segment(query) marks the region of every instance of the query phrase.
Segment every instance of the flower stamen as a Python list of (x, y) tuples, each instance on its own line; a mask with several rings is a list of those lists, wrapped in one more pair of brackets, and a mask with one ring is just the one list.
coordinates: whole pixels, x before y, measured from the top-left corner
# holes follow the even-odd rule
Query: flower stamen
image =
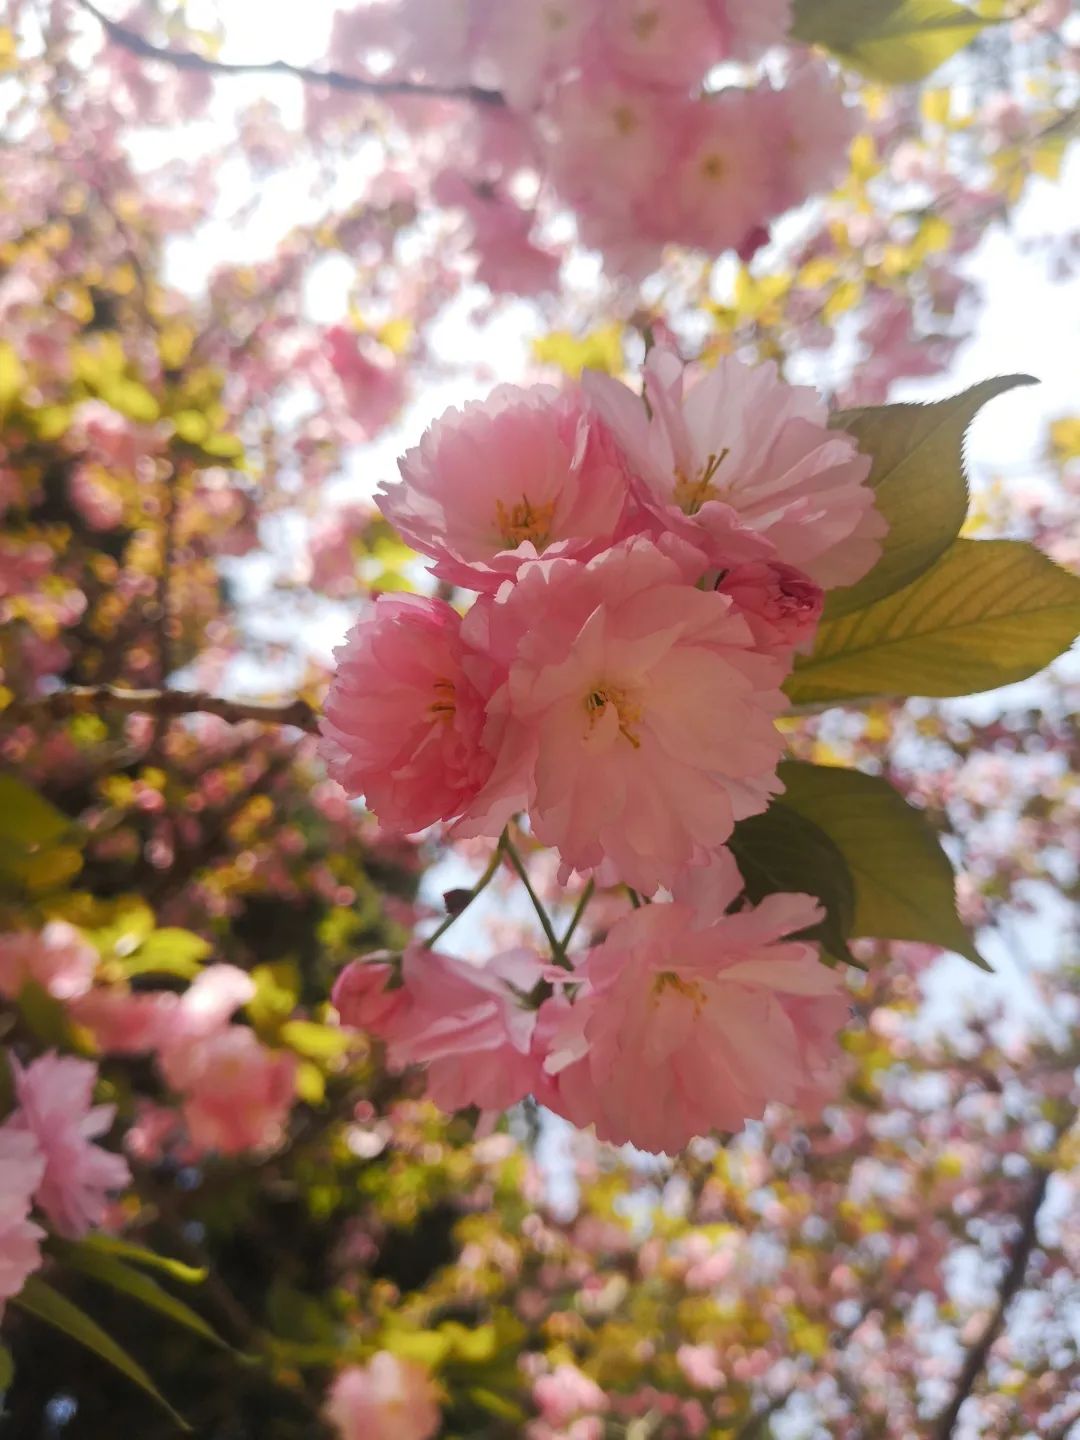
[(508, 509), (501, 500), (496, 500), (496, 527), (507, 549), (515, 549), (525, 542), (531, 542), (539, 553), (549, 544), (551, 526), (555, 508), (554, 503), (535, 507), (527, 496), (523, 495), (520, 502)]
[(673, 991), (681, 997), (690, 1000), (694, 1005), (695, 1016), (700, 1016), (705, 1006), (707, 998), (703, 986), (698, 982), (685, 980), (674, 971), (666, 970), (657, 973), (653, 980), (652, 993), (654, 998), (658, 999), (667, 991)]
[(641, 745), (640, 736), (631, 728), (641, 720), (641, 708), (620, 688), (603, 685), (595, 687), (585, 698), (585, 708), (589, 718), (590, 733), (608, 705), (614, 706), (618, 717), (618, 731), (635, 749), (639, 749)]
[(456, 712), (456, 695), (454, 682), (448, 679), (441, 679), (435, 682), (433, 689), (436, 697), (430, 705), (429, 710), (432, 715), (439, 717), (445, 725), (450, 722)]
[(719, 492), (713, 481), (720, 466), (730, 452), (730, 447), (726, 447), (718, 454), (710, 453), (704, 465), (692, 481), (680, 468), (676, 469), (675, 501), (685, 514), (692, 516), (696, 514), (706, 502), (718, 498)]

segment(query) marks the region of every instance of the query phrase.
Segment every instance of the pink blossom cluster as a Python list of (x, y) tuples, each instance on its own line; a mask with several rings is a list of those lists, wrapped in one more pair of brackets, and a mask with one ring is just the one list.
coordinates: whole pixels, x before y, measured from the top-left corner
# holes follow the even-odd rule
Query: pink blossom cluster
[(290, 1052), (269, 1050), (247, 1025), (230, 1023), (234, 1012), (253, 997), (256, 988), (249, 974), (233, 965), (209, 965), (180, 997), (168, 992), (134, 993), (123, 987), (98, 988), (73, 1006), (73, 1017), (90, 1031), (102, 1052), (123, 1055), (154, 1054), (163, 1080), (178, 1100), (192, 1157), (213, 1153), (231, 1155), (268, 1150), (280, 1143), (295, 1096), (295, 1059)]
[[(280, 1142), (295, 1096), (295, 1059), (291, 1052), (268, 1049), (248, 1026), (230, 1023), (234, 1012), (254, 996), (255, 984), (246, 972), (228, 964), (208, 965), (181, 995), (166, 991), (133, 991), (125, 984), (94, 984), (99, 955), (76, 928), (64, 922), (50, 922), (40, 933), (21, 931), (0, 936), (0, 996), (15, 1000), (30, 981), (67, 1006), (70, 1018), (88, 1034), (101, 1054), (127, 1057), (154, 1055), (162, 1079), (180, 1103), (180, 1114), (192, 1159), (210, 1153), (232, 1155), (269, 1149)], [(177, 1117), (169, 1110), (169, 1131), (177, 1129)]]
[(114, 1105), (94, 1106), (91, 1099), (98, 1072), (91, 1062), (49, 1052), (24, 1066), (9, 1056), (14, 1082), (16, 1107), (0, 1126), (0, 1314), (6, 1300), (19, 1293), (28, 1278), (41, 1264), (40, 1244), (46, 1232), (29, 1216), (35, 1205), (56, 1231), (69, 1238), (79, 1238), (104, 1221), (108, 1194), (122, 1189), (131, 1181), (127, 1161), (96, 1143), (113, 1123)]
[[(401, 0), (338, 18), (332, 55), (345, 66), (392, 55), (396, 74), (440, 87), (480, 86), (497, 95), (503, 103), (482, 105), (464, 146), (455, 147), (455, 161), (433, 177), (433, 194), (440, 204), (460, 209), (472, 230), (478, 276), (496, 290), (527, 291), (551, 285), (558, 262), (534, 231), (537, 207), (522, 196), (553, 190), (559, 203), (573, 209), (583, 243), (602, 251), (613, 267), (640, 273), (655, 265), (665, 244), (676, 243), (717, 253), (730, 247), (749, 254), (766, 239), (769, 221), (837, 180), (857, 122), (825, 65), (790, 43), (791, 0), (525, 0), (511, 5), (485, 0), (458, 0), (438, 7), (437, 19), (425, 0)], [(767, 82), (761, 61), (768, 54), (777, 85)]]
[(674, 353), (655, 349), (646, 361), (643, 395), (595, 373), (570, 392), (500, 386), (487, 401), (446, 413), (401, 460), (401, 480), (378, 496), (383, 512), (447, 585), (478, 592), (464, 618), (448, 601), (414, 595), (379, 597), (342, 645), (322, 727), (330, 773), (393, 831), (415, 831), (442, 821), (454, 837), (499, 837), (514, 816), (526, 816), (533, 839), (556, 850), (564, 884), (572, 874), (662, 900), (616, 922), (602, 943), (574, 957), (554, 946), (554, 968), (532, 951), (515, 950), (477, 966), (414, 943), (399, 959), (371, 957), (344, 971), (334, 995), (341, 1017), (384, 1038), (392, 1065), (426, 1064), (431, 1095), (444, 1108), (502, 1109), (528, 1093), (607, 1139), (669, 1150), (712, 1128), (735, 1129), (774, 1099), (806, 1108), (827, 1092), (835, 1033), (847, 1013), (841, 985), (801, 935), (822, 917), (810, 896), (771, 895), (755, 908), (739, 904), (743, 883), (726, 844), (737, 821), (763, 811), (779, 788), (781, 687), (797, 649), (813, 638), (825, 588), (853, 583), (875, 562), (883, 525), (866, 482), (870, 463), (845, 433), (832, 431), (816, 394), (781, 382), (774, 366), (747, 367), (732, 356), (690, 381)]
[(330, 1389), (324, 1409), (324, 1417), (340, 1440), (429, 1440), (440, 1428), (441, 1416), (432, 1381), (427, 1371), (415, 1361), (401, 1358), (389, 1351), (378, 1351), (364, 1366), (350, 1365), (339, 1373)]

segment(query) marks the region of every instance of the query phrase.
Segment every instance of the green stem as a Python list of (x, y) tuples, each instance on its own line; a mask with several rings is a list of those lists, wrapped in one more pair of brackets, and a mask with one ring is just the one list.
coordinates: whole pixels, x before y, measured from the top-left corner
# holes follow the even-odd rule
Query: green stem
[(459, 908), (445, 918), (433, 933), (423, 942), (424, 948), (432, 948), (436, 942), (455, 922), (487, 887), (497, 873), (503, 853), (503, 838), (499, 842), (486, 868)]
[(521, 881), (527, 893), (543, 929), (552, 952), (553, 959), (564, 968), (572, 968), (564, 953), (563, 946), (556, 934), (546, 910), (533, 887), (524, 863), (505, 831), (500, 844)]
[(595, 889), (595, 881), (590, 878), (579, 899), (561, 943), (561, 949), (565, 952), (575, 932)]

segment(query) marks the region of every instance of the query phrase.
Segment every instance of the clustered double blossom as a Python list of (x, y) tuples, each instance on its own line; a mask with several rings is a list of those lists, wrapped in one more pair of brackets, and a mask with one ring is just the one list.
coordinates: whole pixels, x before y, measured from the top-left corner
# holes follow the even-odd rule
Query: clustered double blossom
[(443, 87), (477, 85), (497, 94), (502, 103), (475, 106), (445, 167), (433, 176), (432, 193), (439, 204), (462, 211), (472, 230), (479, 277), (496, 290), (526, 292), (551, 284), (558, 262), (537, 219), (554, 194), (558, 208), (572, 210), (583, 243), (602, 252), (610, 267), (637, 274), (653, 268), (668, 242), (716, 253), (731, 247), (747, 255), (765, 240), (772, 219), (832, 185), (842, 172), (859, 113), (847, 105), (827, 66), (791, 39), (792, 0), (489, 0), (395, 0), (338, 17), (331, 52), (345, 66), (382, 64), (379, 71)]
[(671, 1151), (710, 1129), (734, 1130), (773, 1099), (810, 1107), (828, 1093), (838, 1029), (848, 1013), (843, 985), (802, 935), (822, 917), (809, 895), (771, 895), (755, 907), (740, 902), (742, 880), (726, 844), (737, 821), (765, 810), (779, 786), (781, 684), (821, 616), (824, 588), (852, 584), (875, 563), (884, 526), (866, 482), (870, 464), (846, 434), (828, 429), (826, 409), (813, 391), (784, 384), (772, 363), (752, 369), (731, 356), (693, 380), (672, 352), (654, 348), (646, 361), (643, 395), (597, 373), (572, 390), (497, 388), (487, 401), (447, 412), (401, 460), (401, 480), (378, 497), (383, 513), (447, 585), (477, 592), (465, 616), (444, 600), (415, 595), (379, 597), (346, 637), (326, 705), (322, 740), (331, 774), (391, 829), (411, 833), (441, 821), (453, 837), (500, 837), (513, 817), (524, 816), (535, 839), (557, 851), (564, 883), (573, 875), (654, 899), (615, 923), (602, 943), (581, 953), (513, 951), (478, 965), (414, 942), (401, 957), (367, 957), (345, 970), (334, 992), (341, 1019), (384, 1038), (391, 1065), (426, 1064), (431, 1096), (445, 1108), (502, 1109), (529, 1094), (604, 1139)]
[(117, 1057), (153, 1057), (161, 1080), (178, 1102), (178, 1111), (162, 1106), (147, 1106), (128, 1141), (136, 1151), (151, 1119), (160, 1137), (183, 1128), (185, 1158), (196, 1159), (209, 1153), (230, 1155), (267, 1150), (281, 1141), (295, 1095), (295, 1059), (289, 1052), (265, 1047), (249, 1026), (233, 1022), (234, 1013), (253, 998), (256, 984), (246, 972), (230, 964), (209, 964), (182, 994), (161, 990), (134, 990), (126, 983), (97, 983), (99, 954), (76, 928), (62, 921), (51, 921), (40, 932), (22, 931), (0, 934), (0, 998), (15, 1001), (28, 983), (37, 985), (66, 1008), (69, 1019), (84, 1032), (101, 1055)]
[(115, 1106), (91, 1104), (97, 1069), (92, 1062), (48, 1052), (24, 1067), (11, 1058), (16, 1106), (0, 1127), (0, 1315), (6, 1300), (20, 1292), (27, 1279), (42, 1263), (40, 1246), (46, 1231), (30, 1216), (35, 1206), (59, 1234), (77, 1239), (104, 1221), (108, 1194), (124, 1188), (131, 1179), (127, 1161), (96, 1143), (112, 1126)]

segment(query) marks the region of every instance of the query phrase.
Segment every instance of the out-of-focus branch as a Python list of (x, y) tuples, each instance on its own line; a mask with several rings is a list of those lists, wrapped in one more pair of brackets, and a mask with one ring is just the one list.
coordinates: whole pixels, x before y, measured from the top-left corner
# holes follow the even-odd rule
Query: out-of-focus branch
[(97, 19), (111, 43), (141, 58), (166, 64), (175, 68), (227, 75), (261, 74), (284, 75), (304, 82), (376, 98), (411, 96), (420, 98), (458, 100), (490, 106), (503, 106), (506, 102), (501, 92), (476, 85), (437, 85), (400, 78), (378, 79), (296, 65), (280, 59), (263, 62), (225, 62), (191, 50), (156, 45), (135, 31), (103, 14), (91, 0), (76, 0), (80, 7)]
[(5, 720), (25, 721), (40, 718), (59, 720), (78, 714), (105, 711), (146, 714), (166, 718), (187, 714), (208, 713), (234, 724), (252, 721), (273, 725), (292, 726), (310, 733), (317, 733), (319, 716), (308, 702), (299, 698), (280, 704), (267, 704), (226, 699), (203, 692), (162, 689), (131, 690), (107, 685), (66, 687), (46, 696), (12, 704), (3, 713)]
[(966, 1355), (949, 1402), (937, 1418), (929, 1435), (929, 1440), (951, 1440), (962, 1406), (972, 1393), (987, 1361), (991, 1349), (1002, 1329), (1009, 1306), (1022, 1285), (1030, 1258), (1037, 1242), (1037, 1220), (1053, 1171), (1044, 1168), (1036, 1177), (1018, 1214), (1019, 1230), (1010, 1261), (1001, 1281), (995, 1306)]

